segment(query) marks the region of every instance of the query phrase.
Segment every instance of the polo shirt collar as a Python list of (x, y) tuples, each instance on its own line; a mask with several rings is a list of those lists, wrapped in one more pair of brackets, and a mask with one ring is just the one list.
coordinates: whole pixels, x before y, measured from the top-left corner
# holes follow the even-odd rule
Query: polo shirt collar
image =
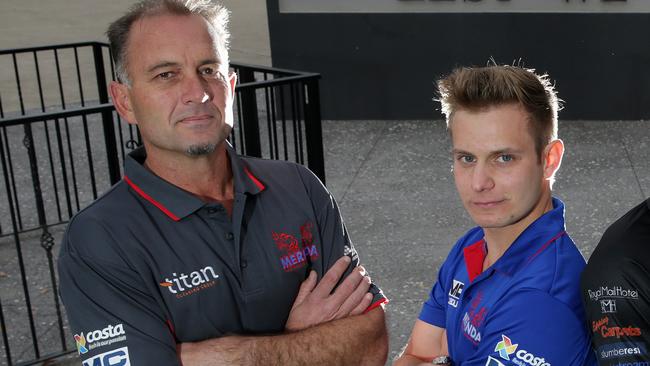
[[(541, 253), (550, 246), (554, 245), (555, 241), (565, 235), (564, 206), (563, 202), (556, 198), (552, 198), (553, 209), (541, 216), (525, 229), (500, 258), (486, 272), (491, 272), (496, 271), (509, 276), (513, 275), (520, 267), (526, 265), (532, 261)], [(484, 238), (477, 242), (463, 249), (470, 279), (482, 272), (476, 272), (478, 263), (482, 266), (483, 260), (486, 254), (486, 248)], [(481, 229), (481, 237), (484, 235)]]
[(519, 268), (531, 262), (542, 252), (550, 246), (554, 244), (556, 240), (565, 235), (564, 204), (560, 199), (552, 198), (553, 209), (543, 215), (526, 228), (513, 243), (499, 260), (495, 264), (495, 269), (506, 274), (511, 275)]
[[(125, 160), (125, 173), (123, 179), (136, 193), (159, 209), (174, 221), (178, 221), (193, 213), (207, 204), (196, 196), (168, 182), (149, 171), (143, 164), (146, 158), (146, 152), (144, 147), (139, 147), (128, 154)], [(228, 143), (226, 147), (230, 161), (233, 174), (234, 189), (236, 194), (257, 194), (264, 190), (265, 186), (250, 170), (245, 163)]]

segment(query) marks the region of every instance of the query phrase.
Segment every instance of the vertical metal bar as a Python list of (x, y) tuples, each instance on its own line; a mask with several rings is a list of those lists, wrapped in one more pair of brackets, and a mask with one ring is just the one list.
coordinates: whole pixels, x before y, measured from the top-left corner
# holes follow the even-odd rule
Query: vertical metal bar
[(54, 243), (54, 239), (47, 230), (46, 226), (44, 232), (41, 238), (41, 245), (46, 251), (50, 275), (53, 297), (57, 318), (60, 338), (62, 350), (67, 350), (65, 338), (64, 326), (58, 294), (58, 288), (56, 280), (52, 250)]
[[(89, 134), (87, 119), (86, 114), (82, 114), (82, 120), (83, 130), (85, 142), (85, 146), (87, 154), (87, 159), (90, 178), (91, 182), (91, 187), (93, 196), (93, 200), (97, 198), (97, 194), (96, 181), (94, 171), (93, 157)], [(76, 208), (79, 209), (79, 207)]]
[(85, 105), (85, 100), (83, 91), (83, 87), (81, 79), (80, 69), (78, 55), (78, 49), (75, 45), (75, 47), (73, 47), (74, 53), (75, 62), (77, 79), (78, 81), (78, 85), (79, 89), (81, 106), (84, 107)]
[(33, 51), (33, 56), (35, 64), (35, 68), (37, 77), (37, 81), (38, 89), (40, 100), (41, 108), (42, 112), (45, 112), (45, 107), (43, 93), (42, 87), (42, 83), (40, 73), (38, 58), (37, 53), (36, 51)]
[(326, 180), (325, 173), (324, 156), (322, 132), (319, 89), (318, 78), (315, 77), (306, 81), (307, 92), (305, 102), (305, 126), (307, 145), (308, 166), (321, 180), (325, 184)]
[(272, 127), (272, 131), (274, 143), (273, 146), (275, 159), (279, 158), (278, 147), (277, 125), (276, 108), (275, 91), (275, 87), (270, 87), (271, 92), (270, 95), (271, 99), (270, 106), (271, 104), (271, 109)]
[(58, 50), (54, 49), (55, 62), (57, 77), (59, 89), (61, 103), (62, 109), (66, 109), (65, 96), (62, 84), (62, 78), (60, 69), (60, 65), (58, 55)]
[(238, 117), (238, 121), (237, 128), (239, 135), (240, 145), (239, 143), (240, 149), (240, 151), (239, 149), (240, 154), (245, 155), (246, 153), (246, 147), (244, 141), (244, 135), (243, 131), (245, 122), (243, 119), (242, 115), (242, 111), (241, 92), (240, 92), (237, 99)]
[[(58, 187), (55, 174), (53, 158), (51, 148), (49, 132), (46, 121), (43, 121), (46, 139), (46, 144), (52, 181), (57, 209), (58, 219), (61, 220), (60, 198), (58, 192)], [(40, 74), (40, 69), (38, 60), (38, 56), (36, 51), (33, 52), (35, 62), (41, 106), (41, 110), (44, 112), (46, 111), (43, 94), (42, 88), (42, 84)]]
[[(117, 183), (120, 179), (120, 171), (113, 117), (111, 111), (101, 112), (103, 129), (106, 147), (107, 161), (109, 172), (109, 177), (111, 185)], [(108, 103), (109, 101), (102, 47), (99, 43), (92, 45), (99, 100), (100, 103)]]
[(20, 81), (19, 70), (16, 57), (16, 53), (12, 53), (13, 64), (14, 66), (14, 71), (17, 85), (17, 89), (19, 97), (19, 100), (21, 112), (22, 115), (25, 115), (25, 110), (23, 98), (22, 93), (21, 83)]
[(281, 109), (282, 127), (283, 142), (284, 154), (284, 160), (288, 160), (288, 152), (287, 137), (286, 116), (284, 96), (284, 90), (283, 86), (280, 86), (280, 102), (279, 104)]
[(291, 104), (292, 118), (293, 136), (294, 150), (294, 158), (296, 162), (299, 162), (298, 138), (297, 133), (297, 99), (295, 89), (296, 84), (291, 82), (290, 87)]
[(0, 300), (0, 326), (2, 329), (2, 334), (3, 342), (5, 349), (5, 355), (7, 362), (8, 365), (11, 366), (12, 364), (11, 354), (9, 344), (8, 337), (8, 333), (2, 307), (2, 303)]
[[(246, 151), (246, 155), (257, 157), (261, 157), (261, 145), (259, 133), (259, 124), (257, 110), (256, 90), (253, 88), (247, 88), (241, 91), (242, 112), (243, 114), (244, 127), (243, 131), (245, 136)], [(254, 70), (247, 68), (242, 68), (239, 75), (241, 79), (242, 83), (255, 82)]]
[(62, 217), (60, 199), (58, 189), (58, 184), (56, 178), (56, 174), (54, 168), (54, 163), (52, 151), (51, 146), (49, 130), (47, 123), (44, 119), (43, 123), (46, 136), (46, 145), (48, 153), (49, 162), (52, 181), (54, 192), (55, 197), (55, 201), (57, 209), (58, 220), (62, 222)]
[[(28, 122), (24, 127), (25, 136), (23, 140), (23, 143), (28, 152), (34, 195), (36, 203), (37, 213), (39, 225), (42, 227), (46, 225), (45, 216), (38, 169), (31, 126)], [(34, 317), (31, 304), (22, 253), (17, 230), (15, 233), (16, 247), (22, 280), (25, 299), (25, 304), (27, 308), (34, 349), (36, 358), (40, 358), (40, 353), (38, 345), (38, 341), (34, 324)]]
[(303, 134), (302, 131), (302, 124), (304, 120), (304, 112), (303, 103), (305, 99), (304, 96), (305, 91), (304, 84), (301, 82), (296, 84), (296, 88), (300, 90), (297, 94), (297, 107), (296, 105), (297, 113), (298, 139), (299, 153), (299, 160), (300, 164), (304, 164)]
[[(4, 113), (3, 109), (1, 93), (0, 96), (0, 118), (4, 118)], [(0, 235), (3, 234), (2, 226), (0, 222)], [(0, 137), (1, 139), (1, 135)], [(1, 144), (1, 140), (0, 142)], [(12, 213), (13, 215), (13, 212)]]
[(59, 160), (60, 160), (63, 183), (65, 195), (67, 199), (67, 203), (68, 217), (72, 217), (72, 208), (70, 196), (70, 188), (68, 180), (67, 170), (65, 160), (65, 156), (64, 152), (60, 126), (58, 118), (54, 120), (56, 139), (58, 148)]
[(271, 120), (271, 114), (269, 86), (264, 88), (265, 96), (266, 115), (267, 125), (267, 130), (269, 146), (269, 155), (270, 159), (275, 159), (273, 148), (273, 138)]
[(76, 176), (76, 172), (73, 154), (72, 155), (71, 141), (71, 137), (70, 135), (68, 119), (64, 118), (64, 123), (66, 135), (66, 139), (68, 150), (68, 154), (70, 166), (72, 182), (73, 189), (75, 200), (76, 208), (75, 212), (80, 210), (78, 189)]
[[(15, 237), (18, 229), (16, 224), (16, 220), (14, 215), (14, 211), (11, 191), (9, 182), (8, 173), (4, 150), (4, 145), (2, 139), (0, 139), (0, 159), (2, 163), (2, 167), (4, 180), (5, 184), (10, 213), (12, 220), (14, 235)], [(8, 332), (1, 303), (0, 301), (0, 326), (2, 329), (2, 334), (3, 342), (5, 349), (5, 353), (8, 365), (12, 365), (12, 360), (10, 346), (8, 338)], [(6, 133), (5, 127), (2, 130)], [(7, 150), (9, 147), (7, 144)]]
[[(14, 173), (10, 147), (6, 127), (2, 127), (4, 142), (7, 152), (7, 158), (10, 176), (11, 178), (11, 186), (13, 190), (14, 197), (14, 201), (16, 202), (15, 210), (18, 223), (18, 227), (22, 230), (23, 226), (21, 215), (20, 206), (17, 193), (15, 177)], [(10, 212), (14, 212), (13, 210)]]

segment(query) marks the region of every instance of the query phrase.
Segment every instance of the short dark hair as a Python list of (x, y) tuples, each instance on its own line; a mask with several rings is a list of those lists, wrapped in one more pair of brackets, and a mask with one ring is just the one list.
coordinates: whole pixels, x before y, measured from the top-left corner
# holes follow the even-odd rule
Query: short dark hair
[(483, 67), (464, 67), (455, 69), (451, 74), (438, 81), (438, 96), (443, 114), (445, 114), (448, 128), (452, 121), (454, 113), (459, 110), (478, 111), (490, 107), (514, 103), (520, 104), (529, 115), (529, 127), (534, 140), (537, 153), (541, 157), (542, 151), (549, 142), (557, 138), (558, 112), (561, 106), (555, 90), (547, 74), (537, 75), (534, 70), (512, 65), (491, 65)]
[(118, 81), (128, 85), (129, 83), (127, 68), (127, 48), (131, 26), (137, 21), (146, 17), (163, 14), (186, 15), (198, 15), (207, 20), (221, 60), (224, 64), (228, 66), (228, 47), (230, 35), (228, 29), (229, 11), (220, 4), (210, 0), (143, 0), (133, 5), (126, 14), (110, 24), (106, 34), (109, 40), (113, 60), (115, 65)]

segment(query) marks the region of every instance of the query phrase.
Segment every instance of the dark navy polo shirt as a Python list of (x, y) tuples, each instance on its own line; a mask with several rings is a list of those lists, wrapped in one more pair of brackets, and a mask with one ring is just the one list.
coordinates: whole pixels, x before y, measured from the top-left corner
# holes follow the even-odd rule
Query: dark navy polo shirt
[(579, 276), (585, 265), (584, 259), (566, 232), (564, 224), (564, 205), (559, 199), (553, 199), (553, 208), (526, 228), (501, 257), (490, 267), (483, 272), (482, 265), (487, 252), (483, 231), (479, 226), (470, 230), (455, 245), (439, 271), (438, 279), (418, 318), (427, 323), (446, 329), (449, 352), (456, 365), (498, 366), (503, 365), (536, 366), (596, 365), (589, 345), (590, 339), (584, 323), (584, 314), (580, 299)]
[(586, 268), (582, 275), (582, 296), (590, 329), (593, 336), (592, 341), (600, 366), (650, 366), (650, 198), (635, 207), (620, 218), (606, 230), (590, 258)]
[[(228, 148), (233, 175), (235, 193), (231, 220), (222, 204), (206, 202), (154, 175), (142, 165), (145, 158), (144, 149), (135, 150), (126, 158), (124, 179), (72, 219), (63, 240), (59, 261), (60, 291), (80, 355), (86, 365), (178, 365), (175, 343), (202, 340), (233, 334), (265, 334), (282, 332), (301, 283), (312, 268), (321, 276), (344, 254), (354, 259), (347, 273), (360, 262), (350, 240), (335, 201), (319, 180), (307, 168), (290, 162), (241, 157)], [(373, 308), (386, 301), (380, 290), (372, 285)]]

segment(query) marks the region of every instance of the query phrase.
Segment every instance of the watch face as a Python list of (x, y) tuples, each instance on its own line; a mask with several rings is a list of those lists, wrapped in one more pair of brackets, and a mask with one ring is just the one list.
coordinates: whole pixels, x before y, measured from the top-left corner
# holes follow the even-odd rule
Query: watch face
[(441, 365), (449, 364), (451, 361), (451, 359), (447, 356), (441, 356), (432, 360), (432, 364)]

